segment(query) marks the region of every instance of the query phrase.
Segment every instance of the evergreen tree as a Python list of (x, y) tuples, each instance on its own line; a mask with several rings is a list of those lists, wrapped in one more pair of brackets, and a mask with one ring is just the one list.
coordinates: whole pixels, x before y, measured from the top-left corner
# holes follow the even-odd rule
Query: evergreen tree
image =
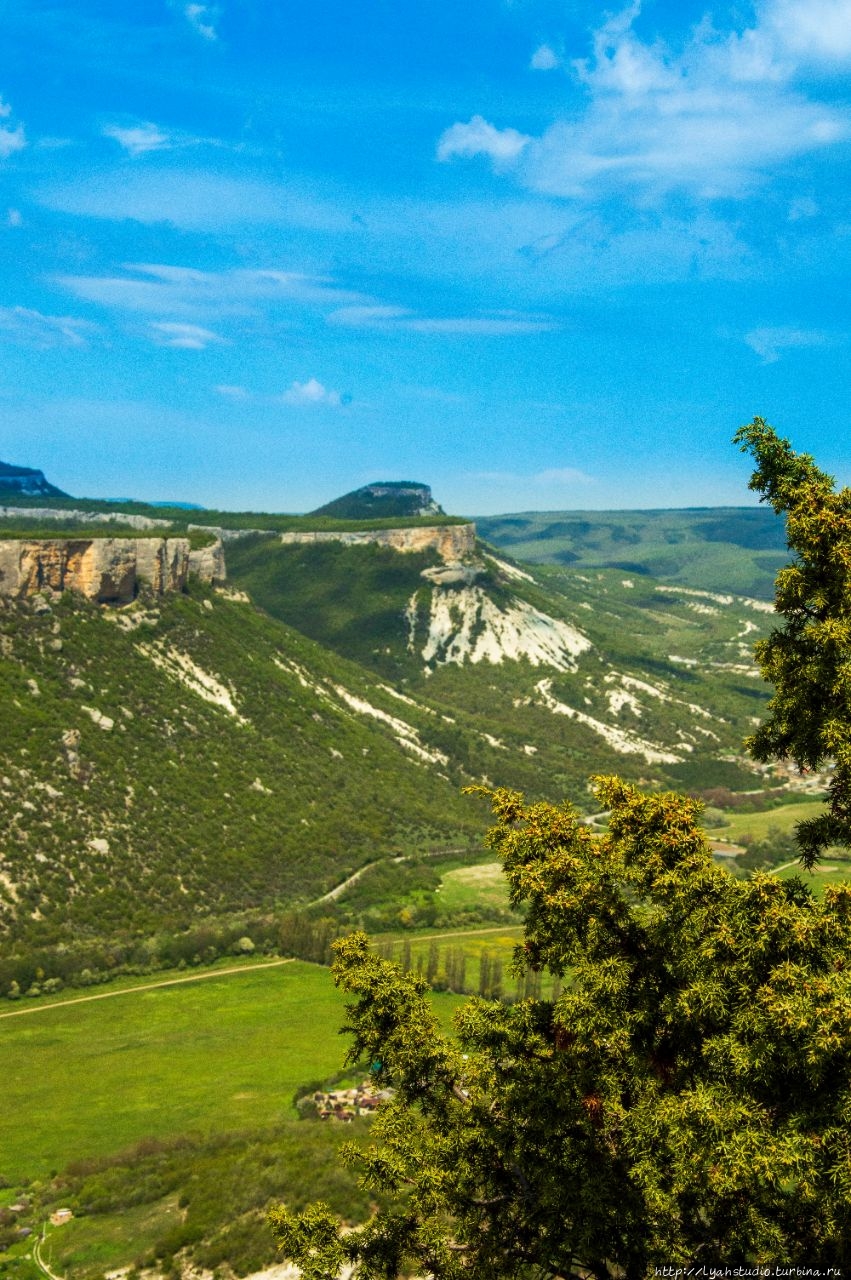
[(764, 677), (775, 686), (768, 717), (746, 745), (759, 761), (790, 758), (802, 770), (815, 770), (831, 759), (835, 763), (826, 813), (800, 823), (796, 833), (804, 864), (810, 868), (829, 844), (851, 845), (851, 488), (836, 491), (833, 479), (817, 467), (810, 455), (798, 454), (759, 416), (738, 431), (736, 439), (758, 464), (749, 485), (786, 518), (788, 544), (796, 558), (776, 578), (776, 609), (786, 623), (754, 647)]

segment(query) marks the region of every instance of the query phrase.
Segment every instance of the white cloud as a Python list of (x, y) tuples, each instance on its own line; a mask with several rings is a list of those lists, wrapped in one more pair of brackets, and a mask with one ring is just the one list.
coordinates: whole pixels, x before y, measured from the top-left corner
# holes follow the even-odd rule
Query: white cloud
[(514, 162), (532, 138), (512, 128), (499, 129), (485, 120), (482, 116), (476, 115), (467, 123), (456, 123), (445, 130), (438, 142), (436, 155), (438, 160), (446, 161), (456, 157), (468, 158), (487, 154), (497, 167)]
[(506, 311), (481, 315), (451, 316), (422, 316), (405, 308), (375, 305), (363, 305), (340, 308), (327, 316), (330, 323), (346, 327), (369, 328), (384, 331), (399, 330), (422, 333), (494, 336), (544, 332), (556, 328), (555, 322), (549, 317)]
[(581, 469), (570, 467), (548, 468), (532, 474), (509, 471), (484, 471), (475, 473), (475, 477), (486, 481), (495, 486), (531, 486), (540, 490), (551, 490), (567, 488), (594, 483), (594, 478)]
[(586, 104), (577, 115), (555, 121), (538, 139), (512, 129), (498, 130), (477, 115), (467, 124), (453, 124), (438, 141), (438, 159), (488, 154), (498, 169), (513, 171), (523, 186), (558, 197), (593, 198), (631, 189), (646, 200), (680, 188), (702, 198), (745, 195), (783, 162), (851, 137), (851, 116), (845, 108), (829, 106), (791, 84), (806, 57), (826, 56), (829, 42), (835, 58), (851, 56), (851, 0), (765, 0), (755, 28), (718, 33), (706, 20), (693, 30), (679, 50), (640, 37), (633, 28), (641, 7), (637, 2), (604, 22), (593, 36), (591, 56), (573, 63), (574, 73), (586, 92)]
[(153, 123), (146, 122), (135, 126), (124, 127), (117, 125), (106, 125), (102, 131), (103, 135), (113, 139), (131, 156), (135, 156), (153, 151), (158, 151), (170, 148), (173, 144), (170, 136)]
[(851, 59), (851, 0), (770, 0), (762, 5), (761, 24), (773, 36), (784, 51), (800, 59), (839, 62)]
[(190, 3), (185, 6), (184, 14), (192, 27), (206, 40), (213, 41), (217, 39), (217, 33), (214, 25), (215, 15), (210, 6), (204, 4)]
[(61, 347), (81, 347), (86, 345), (87, 337), (96, 331), (96, 326), (82, 319), (46, 315), (38, 311), (17, 306), (9, 308), (0, 308), (0, 337), (42, 349)]
[(248, 398), (249, 394), (246, 388), (240, 385), (220, 384), (215, 386), (214, 390), (220, 395), (227, 398), (235, 400), (244, 400)]
[(135, 312), (152, 312), (191, 320), (224, 315), (254, 315), (262, 308), (279, 308), (331, 307), (363, 301), (363, 296), (337, 286), (331, 278), (278, 270), (237, 270), (210, 272), (170, 264), (148, 263), (124, 264), (125, 276), (61, 276), (57, 282), (77, 296), (104, 306)]
[(793, 222), (818, 216), (819, 208), (816, 202), (811, 197), (801, 197), (791, 201), (788, 212), (788, 219)]
[(343, 403), (343, 399), (338, 391), (329, 389), (312, 376), (306, 383), (300, 383), (295, 380), (282, 396), (283, 403), (293, 406), (313, 406), (338, 407)]
[(159, 322), (151, 325), (156, 341), (167, 347), (192, 350), (202, 350), (213, 343), (220, 343), (224, 341), (218, 334), (206, 328), (193, 324), (173, 322)]
[(762, 360), (764, 364), (777, 363), (784, 351), (796, 349), (816, 347), (828, 345), (830, 341), (829, 335), (818, 331), (797, 329), (792, 327), (767, 327), (753, 330), (745, 335), (744, 341)]
[(592, 477), (580, 469), (567, 467), (542, 470), (531, 477), (535, 483), (546, 487), (551, 486), (569, 486), (577, 484), (586, 484), (592, 482)]
[(532, 70), (548, 71), (558, 68), (561, 64), (561, 60), (551, 47), (546, 44), (541, 44), (532, 55), (529, 65)]
[(23, 226), (23, 217), (19, 209), (13, 208), (9, 208), (7, 212), (7, 226), (11, 228), (18, 228)]

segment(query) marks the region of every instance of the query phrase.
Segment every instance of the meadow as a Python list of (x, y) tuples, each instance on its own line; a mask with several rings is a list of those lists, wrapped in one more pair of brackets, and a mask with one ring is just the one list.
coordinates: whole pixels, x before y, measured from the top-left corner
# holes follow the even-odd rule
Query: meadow
[(280, 967), (249, 970), (210, 980), (126, 993), (107, 1000), (67, 1004), (0, 1021), (0, 1051), (3, 1063), (4, 1105), (0, 1113), (1, 1174), (11, 1180), (39, 1176), (81, 1157), (104, 1156), (148, 1137), (166, 1138), (178, 1133), (242, 1128), (291, 1116), (294, 1090), (306, 1080), (325, 1077), (339, 1069), (345, 1046), (336, 1034), (343, 1020), (343, 1002), (326, 969), (298, 961)]
[(818, 815), (824, 809), (824, 800), (811, 799), (783, 805), (757, 812), (730, 813), (724, 826), (713, 827), (710, 833), (713, 837), (720, 837), (736, 842), (743, 840), (763, 840), (772, 830), (791, 832), (798, 822)]
[[(340, 1071), (347, 1046), (339, 1031), (344, 1021), (344, 1001), (325, 967), (296, 961), (280, 965), (253, 966), (207, 979), (141, 989), (138, 984), (109, 989), (108, 998), (60, 1003), (50, 1009), (33, 1003), (29, 1012), (0, 1020), (0, 1058), (3, 1068), (3, 1106), (0, 1113), (0, 1176), (16, 1183), (58, 1170), (74, 1160), (108, 1155), (147, 1138), (168, 1139), (179, 1134), (223, 1132), (277, 1123), (294, 1117), (293, 1095), (308, 1082), (320, 1081)], [(442, 1023), (448, 1027), (458, 997), (436, 992), (433, 1002)]]

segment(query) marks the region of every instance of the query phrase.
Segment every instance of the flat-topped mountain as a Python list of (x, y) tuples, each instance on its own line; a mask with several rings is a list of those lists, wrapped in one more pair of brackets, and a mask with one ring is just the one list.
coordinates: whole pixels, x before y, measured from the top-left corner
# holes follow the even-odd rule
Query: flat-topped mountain
[(363, 519), (413, 517), (444, 514), (441, 507), (434, 501), (429, 485), (407, 481), (383, 481), (369, 484), (342, 496), (310, 513), (319, 516), (331, 516), (347, 519)]
[(61, 497), (69, 496), (57, 487), (49, 483), (41, 470), (0, 462), (0, 495), (8, 493), (30, 497), (44, 496)]

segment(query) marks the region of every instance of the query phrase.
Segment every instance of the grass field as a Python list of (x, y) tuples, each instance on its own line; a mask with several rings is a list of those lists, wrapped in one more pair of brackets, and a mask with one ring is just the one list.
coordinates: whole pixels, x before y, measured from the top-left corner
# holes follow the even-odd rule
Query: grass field
[(729, 822), (723, 827), (715, 828), (710, 832), (711, 836), (725, 838), (735, 842), (747, 837), (757, 840), (764, 838), (772, 828), (790, 833), (799, 821), (815, 816), (823, 810), (825, 804), (820, 800), (805, 800), (797, 803), (783, 805), (760, 812), (731, 814)]
[[(114, 998), (66, 1004), (49, 1009), (33, 1005), (31, 1014), (0, 1020), (0, 1075), (3, 1081), (3, 1105), (0, 1109), (0, 1175), (14, 1182), (60, 1169), (73, 1159), (109, 1154), (150, 1136), (163, 1138), (187, 1132), (226, 1131), (273, 1123), (293, 1115), (293, 1092), (306, 1082), (325, 1078), (341, 1069), (347, 1042), (338, 1034), (344, 1019), (344, 997), (335, 989), (328, 969), (296, 961), (285, 965), (248, 968), (241, 972), (147, 990), (129, 988)], [(458, 997), (438, 994), (434, 997), (437, 1014), (447, 1028)]]
[(838, 884), (851, 880), (851, 864), (847, 863), (836, 864), (827, 857), (823, 866), (816, 866), (813, 872), (807, 872), (798, 865), (784, 867), (777, 872), (778, 878), (787, 879), (798, 875), (816, 896), (821, 896), (827, 884)]
[(470, 866), (464, 866), (448, 872), (443, 876), (440, 887), (441, 908), (447, 912), (455, 911), (470, 907), (498, 907), (508, 909), (509, 905), (506, 879), (499, 863), (494, 862)]

